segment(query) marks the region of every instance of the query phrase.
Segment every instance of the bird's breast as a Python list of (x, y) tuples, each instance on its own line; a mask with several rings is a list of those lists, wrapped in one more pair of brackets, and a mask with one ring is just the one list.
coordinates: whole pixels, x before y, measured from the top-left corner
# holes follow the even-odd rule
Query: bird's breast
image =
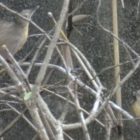
[(137, 101), (132, 104), (132, 109), (136, 117), (140, 117), (140, 103)]
[(27, 40), (28, 36), (28, 25), (24, 27), (24, 28), (21, 32), (21, 38), (19, 44), (19, 49), (17, 50), (20, 50), (23, 46)]

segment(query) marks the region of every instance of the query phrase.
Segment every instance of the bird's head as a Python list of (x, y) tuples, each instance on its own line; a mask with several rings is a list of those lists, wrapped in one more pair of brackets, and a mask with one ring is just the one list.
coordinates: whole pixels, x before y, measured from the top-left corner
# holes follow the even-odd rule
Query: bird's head
[(20, 12), (21, 15), (28, 19), (28, 20), (21, 18), (23, 17), (18, 17), (17, 20), (17, 22), (24, 25), (25, 24), (29, 23), (29, 20), (31, 20), (31, 18), (36, 11), (39, 7), (38, 5), (37, 7), (36, 7), (32, 9), (25, 9)]
[(134, 92), (133, 95), (135, 96), (136, 100), (139, 100), (140, 102), (140, 90), (138, 90)]

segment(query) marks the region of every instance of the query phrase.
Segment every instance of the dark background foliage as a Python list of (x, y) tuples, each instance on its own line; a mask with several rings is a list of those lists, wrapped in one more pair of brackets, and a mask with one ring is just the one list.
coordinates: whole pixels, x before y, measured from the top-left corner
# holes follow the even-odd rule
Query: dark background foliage
[[(81, 35), (75, 31), (72, 32), (70, 39), (74, 44), (78, 46), (89, 60), (92, 65), (95, 69), (104, 85), (104, 86), (108, 88), (108, 92), (111, 91), (114, 86), (113, 83), (113, 69), (110, 69), (103, 72), (103, 70), (109, 66), (113, 65), (113, 56), (112, 37), (107, 33), (102, 30), (97, 23), (96, 11), (98, 2), (98, 0), (87, 0), (83, 6), (77, 13), (89, 14), (93, 17), (90, 18), (85, 22), (76, 27), (81, 33)], [(121, 5), (120, 0), (118, 0), (119, 32), (120, 37), (135, 49), (139, 54), (140, 50), (139, 48), (140, 36), (140, 15), (136, 16), (137, 12), (137, 8), (138, 0), (124, 0), (125, 4), (124, 10)], [(2, 2), (12, 9), (19, 11), (26, 8), (31, 8), (39, 5), (40, 7), (33, 17), (34, 21), (45, 30), (48, 31), (53, 27), (53, 23), (47, 14), (49, 11), (53, 12), (55, 18), (58, 19), (62, 4), (62, 0), (1, 0), (0, 2)], [(140, 73), (138, 69), (134, 76), (122, 87), (123, 104), (123, 108), (131, 112), (130, 108), (130, 104), (133, 102), (132, 95), (135, 90), (139, 89), (139, 77)], [(15, 127), (11, 129), (7, 134), (6, 132), (5, 140), (30, 140), (33, 135), (33, 132), (23, 120), (19, 120)], [(99, 15), (100, 17), (100, 21), (104, 26), (110, 30), (112, 30), (112, 19), (111, 0), (104, 0), (102, 4)], [(125, 139), (129, 140), (133, 139), (138, 140), (140, 137), (138, 126), (137, 126), (129, 120), (124, 122), (124, 131)], [(37, 42), (38, 38), (29, 38), (27, 44), (26, 42), (25, 48), (16, 55), (17, 59), (21, 59), (28, 51), (37, 46)], [(99, 126), (95, 127), (96, 123), (89, 125), (90, 134), (97, 140), (103, 139), (104, 130), (98, 127)], [(15, 117), (11, 112), (7, 113), (0, 113), (0, 125), (5, 126), (11, 119)], [(0, 8), (1, 12), (0, 11), (1, 18), (7, 20), (11, 21), (13, 17), (10, 13)], [(129, 60), (123, 47), (120, 43), (121, 59), (122, 63)], [(121, 66), (121, 72), (122, 78), (131, 66), (128, 62), (127, 64)], [(78, 140), (81, 134), (79, 129), (75, 133), (71, 132), (76, 139)], [(30, 34), (38, 33), (37, 29), (31, 25), (30, 28)], [(56, 112), (53, 106), (50, 101), (50, 105), (54, 110), (52, 111)], [(89, 104), (90, 98), (91, 97), (87, 97), (86, 99)], [(77, 2), (75, 1), (75, 7)]]

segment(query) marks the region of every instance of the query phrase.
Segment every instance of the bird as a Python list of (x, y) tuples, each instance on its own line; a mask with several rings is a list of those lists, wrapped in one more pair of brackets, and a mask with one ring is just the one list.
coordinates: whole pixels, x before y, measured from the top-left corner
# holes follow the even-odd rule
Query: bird
[(140, 90), (139, 90), (135, 92), (135, 100), (132, 104), (131, 107), (134, 115), (138, 118), (140, 118)]
[(6, 51), (2, 48), (3, 45), (7, 45), (6, 46), (11, 54), (14, 55), (22, 48), (27, 40), (28, 36), (29, 28), (29, 21), (36, 10), (38, 8), (33, 8), (35, 9), (25, 9), (20, 12), (21, 15), (29, 19), (28, 21), (18, 16), (15, 19), (15, 21), (11, 22), (6, 21), (2, 20), (0, 20), (0, 55), (5, 58), (4, 59), (8, 60), (9, 58), (9, 56), (8, 56)]

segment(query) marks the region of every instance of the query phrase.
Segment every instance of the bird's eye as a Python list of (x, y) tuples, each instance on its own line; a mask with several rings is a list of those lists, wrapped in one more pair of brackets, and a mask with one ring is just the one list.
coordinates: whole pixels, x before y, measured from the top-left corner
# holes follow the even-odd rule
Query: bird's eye
[(26, 17), (27, 19), (28, 15), (27, 13), (23, 15), (25, 16), (23, 17)]

